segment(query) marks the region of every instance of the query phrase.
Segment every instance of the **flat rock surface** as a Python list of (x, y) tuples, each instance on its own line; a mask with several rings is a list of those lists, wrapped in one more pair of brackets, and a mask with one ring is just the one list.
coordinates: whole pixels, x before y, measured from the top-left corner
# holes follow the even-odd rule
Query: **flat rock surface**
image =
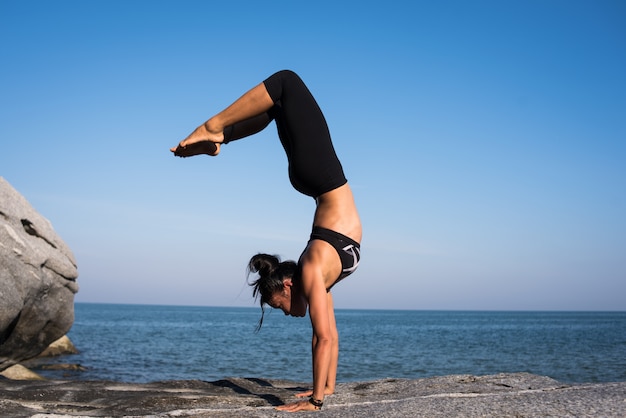
[[(322, 411), (303, 414), (327, 417), (545, 417), (626, 417), (626, 382), (590, 384), (563, 384), (550, 378), (523, 373), (483, 376), (457, 375), (410, 380), (392, 379), (338, 384), (335, 394), (327, 397)], [(194, 381), (168, 381), (143, 384), (130, 384), (100, 381), (20, 381), (0, 380), (0, 417), (115, 417), (120, 416), (155, 417), (284, 417), (290, 413), (274, 410), (275, 406), (294, 399), (294, 394), (307, 388), (305, 384), (286, 381), (249, 378), (232, 378), (214, 382)]]

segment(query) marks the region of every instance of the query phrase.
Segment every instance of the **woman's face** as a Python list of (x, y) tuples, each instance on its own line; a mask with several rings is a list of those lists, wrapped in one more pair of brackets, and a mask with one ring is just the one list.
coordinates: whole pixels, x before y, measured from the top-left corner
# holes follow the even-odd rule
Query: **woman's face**
[[(306, 315), (306, 303), (305, 303), (297, 297), (297, 292), (294, 291), (292, 279), (288, 278), (283, 281), (283, 290), (275, 293), (270, 299), (268, 303), (272, 308), (282, 310), (285, 315), (290, 315), (296, 317), (302, 317)], [(295, 302), (293, 301), (295, 296)]]
[(283, 291), (274, 293), (270, 299), (268, 304), (273, 308), (282, 310), (286, 315), (290, 315), (291, 311), (291, 290), (288, 286), (284, 286)]

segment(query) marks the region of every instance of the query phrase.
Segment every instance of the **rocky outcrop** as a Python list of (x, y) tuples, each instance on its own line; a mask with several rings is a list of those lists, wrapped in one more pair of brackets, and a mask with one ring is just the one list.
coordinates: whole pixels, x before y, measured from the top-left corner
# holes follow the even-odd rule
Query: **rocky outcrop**
[(4, 179), (0, 177), (0, 371), (24, 360), (38, 355), (54, 341), (65, 335), (74, 322), (74, 294), (79, 290), (76, 281), (78, 275), (76, 262), (70, 249), (57, 234), (49, 221), (42, 216)]
[(65, 335), (53, 342), (41, 353), (38, 356), (38, 358), (53, 357), (65, 355), (78, 354), (78, 351), (71, 341), (67, 335)]
[(43, 377), (29, 369), (20, 364), (16, 364), (11, 366), (0, 372), (0, 376), (13, 380), (45, 380)]
[[(523, 373), (485, 376), (455, 375), (413, 380), (393, 379), (338, 384), (335, 394), (327, 397), (320, 412), (300, 414), (295, 416), (335, 417), (350, 418), (446, 417), (626, 417), (626, 382), (614, 383), (568, 385), (549, 378)], [(308, 387), (301, 383), (253, 378), (231, 378), (214, 382), (194, 381), (174, 381), (143, 384), (129, 384), (110, 382), (16, 381), (0, 380), (0, 416), (7, 417), (42, 416), (121, 417), (216, 417), (227, 418), (292, 416), (288, 413), (276, 411), (275, 406), (295, 400), (294, 394)]]

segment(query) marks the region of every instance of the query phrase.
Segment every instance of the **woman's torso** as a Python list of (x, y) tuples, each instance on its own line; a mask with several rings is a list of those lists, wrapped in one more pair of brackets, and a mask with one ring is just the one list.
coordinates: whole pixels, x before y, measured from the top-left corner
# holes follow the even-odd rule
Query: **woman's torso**
[(360, 219), (351, 189), (347, 183), (342, 186), (323, 194), (316, 199), (317, 206), (314, 217), (313, 225), (329, 229), (347, 236), (360, 243), (362, 238), (362, 228)]

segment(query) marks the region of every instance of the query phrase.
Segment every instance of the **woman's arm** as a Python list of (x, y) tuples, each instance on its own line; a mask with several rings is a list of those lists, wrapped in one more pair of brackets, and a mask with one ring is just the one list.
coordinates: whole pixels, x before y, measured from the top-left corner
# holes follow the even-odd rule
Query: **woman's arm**
[(313, 390), (312, 397), (323, 401), (328, 381), (330, 367), (333, 362), (333, 335), (328, 312), (329, 309), (327, 292), (322, 280), (320, 280), (320, 285), (315, 287), (312, 291), (309, 297), (309, 314), (313, 328), (314, 342), (312, 346), (313, 374)]
[[(338, 364), (339, 346), (339, 338), (335, 318), (332, 294), (328, 291), (327, 295), (328, 313), (330, 322), (332, 342), (331, 349), (331, 358), (324, 394), (329, 395), (333, 395), (336, 385), (336, 380)], [(302, 392), (296, 395), (296, 397), (308, 397), (313, 395), (313, 390), (307, 390), (309, 391)], [(317, 342), (317, 338), (314, 332), (313, 334), (312, 341), (312, 347), (314, 351)]]
[(331, 360), (328, 373), (325, 392), (325, 395), (333, 394), (335, 389), (338, 364), (339, 348), (339, 337), (334, 312), (334, 307), (332, 295), (329, 291), (327, 294), (328, 303), (327, 301), (328, 313), (331, 329), (332, 344), (331, 351)]
[[(336, 376), (336, 360), (333, 362), (333, 346), (337, 346), (337, 338), (332, 338), (336, 333), (336, 326), (333, 315), (331, 320), (328, 309), (332, 309), (332, 303), (329, 307), (329, 298), (324, 279), (324, 273), (327, 269), (324, 260), (326, 251), (316, 251), (316, 244), (310, 244), (300, 261), (302, 266), (302, 290), (309, 303), (309, 313), (314, 335), (314, 343), (312, 347), (313, 383), (312, 398), (323, 402), (327, 385), (329, 381), (329, 374), (333, 374), (333, 387)], [(315, 410), (314, 405), (307, 400), (281, 406), (276, 409), (293, 412), (303, 410)], [(329, 373), (334, 362), (333, 372)]]

